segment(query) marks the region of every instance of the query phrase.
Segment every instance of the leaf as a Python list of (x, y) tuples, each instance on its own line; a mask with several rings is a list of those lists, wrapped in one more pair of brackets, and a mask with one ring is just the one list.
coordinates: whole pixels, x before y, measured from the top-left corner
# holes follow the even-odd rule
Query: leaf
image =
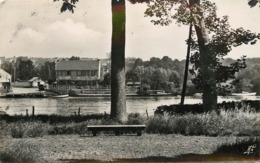
[(68, 2), (64, 2), (60, 10), (61, 12), (65, 12), (67, 10), (72, 11), (70, 12), (74, 13), (74, 7), (77, 7)]
[(258, 1), (259, 0), (249, 0), (248, 5), (251, 7), (255, 7), (257, 5)]

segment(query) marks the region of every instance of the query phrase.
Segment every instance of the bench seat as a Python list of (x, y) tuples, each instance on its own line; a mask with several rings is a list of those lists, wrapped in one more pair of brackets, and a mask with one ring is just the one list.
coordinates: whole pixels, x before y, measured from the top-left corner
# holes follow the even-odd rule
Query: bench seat
[(120, 135), (120, 131), (126, 131), (137, 132), (137, 135), (140, 136), (142, 135), (142, 130), (146, 129), (145, 128), (145, 125), (88, 125), (87, 127), (89, 131), (92, 131), (93, 136), (96, 136), (98, 131), (114, 131), (116, 136)]

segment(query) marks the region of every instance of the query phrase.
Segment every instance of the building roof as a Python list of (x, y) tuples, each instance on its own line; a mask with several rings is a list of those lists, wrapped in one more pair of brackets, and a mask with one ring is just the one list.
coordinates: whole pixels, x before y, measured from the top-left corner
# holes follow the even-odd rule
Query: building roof
[(0, 67), (0, 82), (10, 82), (11, 78), (11, 75), (2, 69)]
[(34, 77), (29, 80), (28, 81), (28, 82), (32, 82), (36, 80), (39, 80), (39, 77)]
[(56, 70), (99, 70), (99, 60), (71, 60), (67, 61), (61, 61), (56, 64)]

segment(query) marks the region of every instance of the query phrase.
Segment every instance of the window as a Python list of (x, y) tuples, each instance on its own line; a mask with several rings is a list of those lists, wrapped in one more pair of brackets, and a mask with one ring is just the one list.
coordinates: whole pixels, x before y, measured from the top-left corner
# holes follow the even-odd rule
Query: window
[(70, 76), (70, 71), (67, 71), (66, 74), (66, 76)]
[(91, 72), (91, 76), (97, 76), (97, 70), (92, 70)]
[(83, 71), (77, 71), (77, 76), (81, 76), (81, 72)]
[(86, 76), (86, 71), (84, 70), (81, 71), (81, 76)]
[(90, 76), (90, 70), (86, 70), (86, 76)]

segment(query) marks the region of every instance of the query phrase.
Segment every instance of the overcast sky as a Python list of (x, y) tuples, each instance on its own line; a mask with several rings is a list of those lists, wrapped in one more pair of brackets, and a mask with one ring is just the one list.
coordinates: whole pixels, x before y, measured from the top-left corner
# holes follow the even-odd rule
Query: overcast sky
[[(80, 0), (74, 14), (68, 12), (60, 14), (61, 2), (53, 2), (53, 0), (0, 0), (0, 56), (11, 57), (16, 56), (43, 57), (68, 57), (75, 56), (86, 57), (105, 58), (110, 51), (111, 41), (111, 0)], [(134, 5), (127, 3), (126, 44), (126, 57), (139, 57), (146, 60), (152, 57), (162, 57), (166, 55), (174, 59), (185, 59), (186, 53), (186, 49), (185, 41), (188, 36), (188, 27), (184, 26), (179, 27), (174, 23), (166, 27), (156, 26), (151, 23), (150, 18), (144, 17), (144, 12), (147, 5), (141, 4)], [(229, 15), (231, 24), (233, 28), (242, 27), (260, 33), (260, 7), (250, 8), (247, 4), (247, 0), (214, 0), (218, 7), (218, 13), (221, 15)], [(227, 56), (233, 58), (238, 58), (243, 55), (247, 55), (249, 58), (254, 57), (260, 57), (259, 53), (260, 49), (260, 40), (255, 46), (243, 46), (235, 49)]]

